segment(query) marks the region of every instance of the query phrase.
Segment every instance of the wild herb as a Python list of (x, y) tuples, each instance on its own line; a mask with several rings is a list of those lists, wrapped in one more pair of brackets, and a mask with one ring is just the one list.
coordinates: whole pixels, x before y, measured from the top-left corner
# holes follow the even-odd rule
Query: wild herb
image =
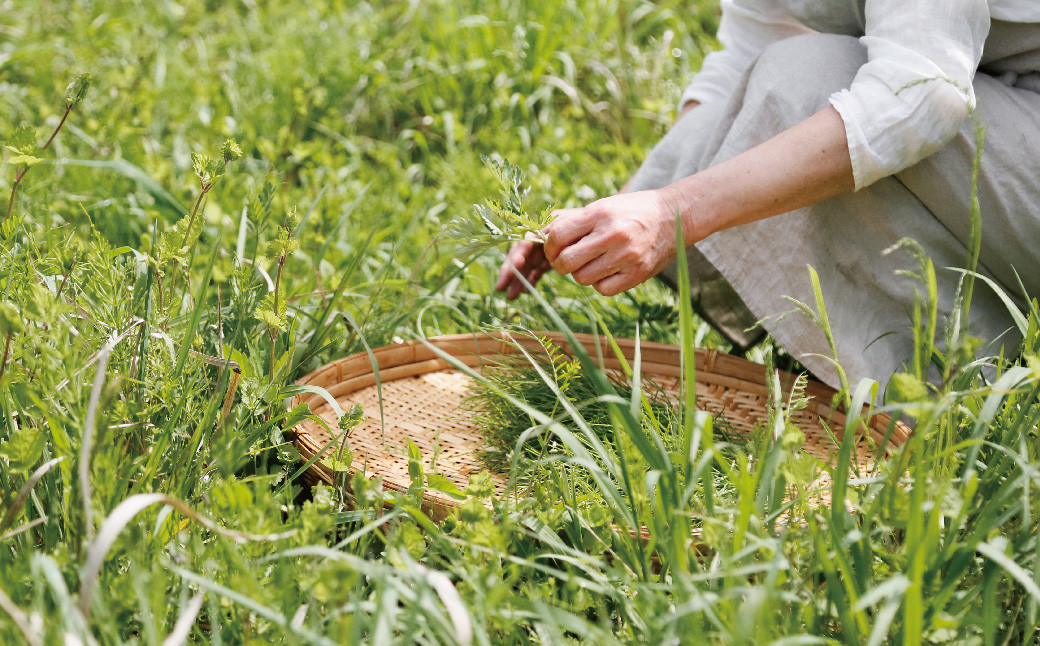
[(456, 244), (460, 256), (469, 258), (489, 249), (525, 240), (544, 241), (545, 237), (541, 230), (551, 221), (552, 205), (548, 205), (534, 215), (528, 213), (525, 201), (530, 192), (530, 187), (525, 185), (525, 176), (522, 170), (506, 161), (500, 161), (487, 157), (483, 157), (484, 164), (492, 170), (500, 186), (500, 198), (486, 198), (484, 203), (473, 205), (473, 216), (455, 218), (448, 226), (445, 233), (446, 239)]
[(273, 376), (275, 372), (275, 344), (279, 333), (287, 330), (286, 308), (287, 302), (283, 292), (282, 273), (286, 260), (290, 256), (299, 248), (299, 243), (296, 239), (295, 234), (299, 221), (294, 207), (286, 211), (285, 219), (277, 229), (275, 238), (268, 242), (265, 252), (266, 257), (275, 262), (277, 266), (273, 290), (264, 298), (256, 312), (256, 317), (267, 326), (271, 345), (269, 373)]
[[(91, 73), (82, 73), (66, 88), (64, 112), (58, 124), (42, 147), (37, 145), (35, 128), (28, 126), (23, 126), (15, 130), (5, 147), (12, 153), (7, 162), (15, 166), (15, 175), (3, 224), (7, 224), (11, 217), (19, 184), (31, 167), (43, 161), (39, 155), (48, 149), (62, 128), (72, 110), (83, 101), (92, 82)], [(10, 237), (5, 234), (4, 238)]]
[[(600, 441), (612, 446), (616, 443), (610, 406), (602, 398), (595, 381), (585, 372), (579, 360), (562, 352), (550, 339), (542, 337), (541, 342), (545, 352), (534, 355), (536, 366), (516, 357), (505, 357), (483, 371), (484, 380), (476, 382), (463, 406), (468, 418), (474, 421), (489, 446), (479, 456), (486, 467), (501, 473), (508, 473), (517, 442), (525, 432), (540, 424), (508, 399), (514, 398), (554, 419), (567, 420), (569, 415), (561, 403), (564, 399), (576, 407), (583, 420), (596, 434)], [(653, 414), (668, 431), (666, 435), (674, 441), (677, 431), (674, 404), (664, 391), (649, 382), (644, 384)], [(531, 462), (567, 450), (550, 435), (542, 434), (522, 445), (524, 468), (531, 468)], [(611, 384), (621, 398), (631, 398), (632, 387), (617, 375), (611, 375)]]

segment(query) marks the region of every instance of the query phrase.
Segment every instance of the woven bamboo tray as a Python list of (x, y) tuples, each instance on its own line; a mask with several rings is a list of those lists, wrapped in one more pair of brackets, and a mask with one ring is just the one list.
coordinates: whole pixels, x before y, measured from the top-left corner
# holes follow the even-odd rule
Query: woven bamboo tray
[[(466, 365), (477, 369), (506, 355), (520, 354), (514, 342), (536, 352), (542, 352), (538, 339), (518, 334), (511, 338), (474, 334), (437, 337), (378, 348), (337, 360), (313, 372), (296, 382), (322, 387), (346, 410), (354, 403), (362, 404), (367, 420), (351, 432), (346, 442), (353, 453), (352, 471), (363, 471), (367, 477), (382, 476), (384, 488), (404, 493), (409, 487), (406, 447), (409, 439), (421, 449), (427, 473), (436, 447), (436, 469), (461, 489), (481, 466), (476, 455), (484, 442), (460, 408), (472, 380), (439, 356), (430, 346), (436, 347)], [(696, 395), (698, 407), (725, 419), (731, 432), (747, 433), (767, 420), (768, 391), (765, 366), (711, 350), (696, 350)], [(811, 403), (792, 417), (807, 437), (803, 450), (829, 462), (837, 448), (823, 424), (840, 439), (845, 425), (845, 413), (830, 406), (835, 390), (812, 380), (805, 389)], [(678, 347), (641, 341), (641, 372), (669, 395), (678, 397), (681, 371)], [(310, 459), (334, 441), (325, 427), (311, 419), (295, 427), (295, 443), (305, 461)], [(870, 422), (870, 441), (860, 436), (856, 444), (857, 465), (863, 474), (873, 460), (872, 449), (882, 443), (891, 422), (887, 415), (875, 415)], [(577, 341), (609, 371), (621, 368), (606, 338), (578, 334)], [(439, 492), (426, 491), (422, 509), (435, 520), (444, 519), (459, 502)], [(304, 402), (335, 431), (338, 422), (336, 414), (324, 397), (309, 393), (297, 397), (295, 403)], [(323, 481), (332, 485), (337, 475), (316, 460), (305, 477), (312, 484)], [(888, 439), (889, 446), (898, 446), (907, 439), (910, 429), (898, 422)], [(636, 342), (622, 339), (617, 341), (628, 362), (634, 358)], [(569, 347), (562, 333), (542, 333), (564, 351)], [(372, 359), (378, 362), (382, 394), (382, 419)], [(786, 394), (796, 376), (780, 371), (781, 383)], [(496, 476), (498, 494), (505, 490), (506, 476)]]

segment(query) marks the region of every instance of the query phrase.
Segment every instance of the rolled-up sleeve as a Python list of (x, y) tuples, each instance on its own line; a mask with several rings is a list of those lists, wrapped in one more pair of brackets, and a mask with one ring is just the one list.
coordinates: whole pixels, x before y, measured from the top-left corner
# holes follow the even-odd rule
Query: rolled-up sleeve
[(857, 190), (912, 165), (941, 148), (953, 138), (968, 117), (975, 104), (972, 82), (991, 23), (987, 0), (867, 0), (866, 5), (866, 29), (861, 41), (867, 49), (868, 62), (862, 66), (848, 89), (836, 93), (829, 99), (844, 121)]
[(680, 108), (690, 101), (707, 102), (726, 99), (732, 94), (744, 72), (768, 45), (788, 37), (812, 32), (783, 9), (779, 0), (721, 0), (722, 13), (717, 37), (724, 49), (706, 55), (701, 69), (683, 93), (679, 104)]

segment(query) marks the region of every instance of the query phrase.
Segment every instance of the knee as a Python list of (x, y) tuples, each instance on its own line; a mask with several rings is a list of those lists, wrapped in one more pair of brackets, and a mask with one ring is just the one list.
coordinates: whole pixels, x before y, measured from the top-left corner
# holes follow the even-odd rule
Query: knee
[(779, 111), (790, 126), (801, 121), (829, 105), (829, 97), (835, 92), (849, 87), (859, 68), (867, 62), (866, 48), (855, 37), (833, 34), (807, 34), (778, 41), (765, 48), (748, 73), (745, 99), (766, 102), (773, 111)]

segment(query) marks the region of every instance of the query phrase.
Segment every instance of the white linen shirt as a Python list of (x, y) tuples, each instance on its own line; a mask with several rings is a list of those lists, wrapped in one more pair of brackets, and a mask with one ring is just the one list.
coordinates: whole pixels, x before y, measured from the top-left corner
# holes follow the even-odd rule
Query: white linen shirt
[(971, 81), (979, 64), (992, 19), (1013, 22), (1040, 22), (1040, 2), (1029, 0), (723, 0), (718, 38), (724, 49), (706, 56), (702, 69), (682, 95), (680, 106), (693, 99), (704, 103), (729, 98), (743, 74), (767, 46), (785, 38), (818, 30), (859, 36), (867, 51), (868, 62), (861, 67), (850, 87), (831, 96), (830, 103), (843, 118), (857, 190), (916, 163), (948, 143), (962, 126), (976, 103)]

